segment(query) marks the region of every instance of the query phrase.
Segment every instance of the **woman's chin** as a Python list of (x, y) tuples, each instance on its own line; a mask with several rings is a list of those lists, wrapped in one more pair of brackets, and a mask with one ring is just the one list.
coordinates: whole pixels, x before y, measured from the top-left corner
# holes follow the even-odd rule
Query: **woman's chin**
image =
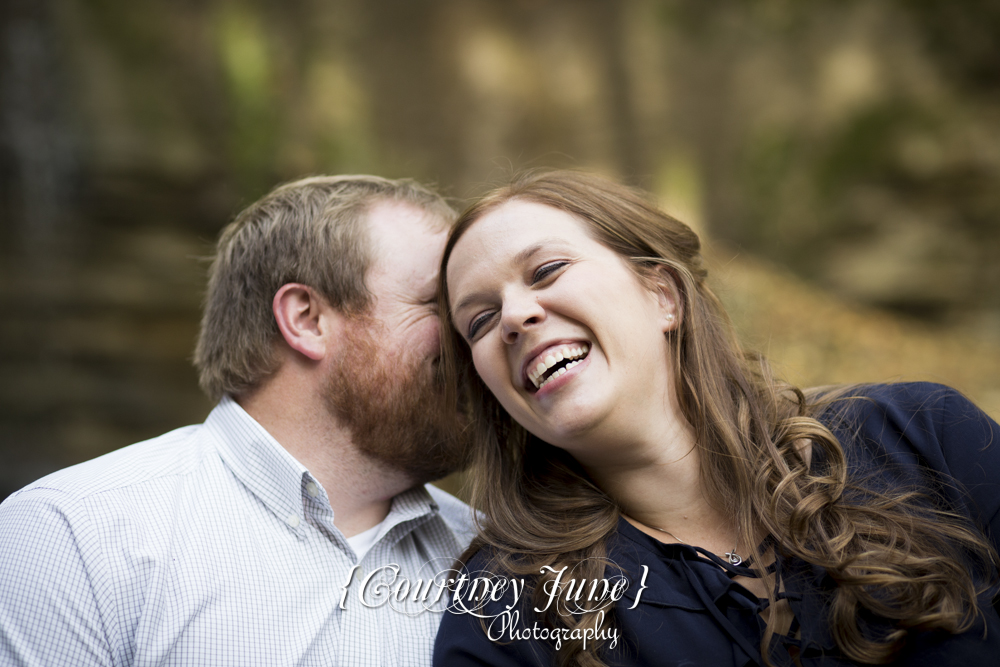
[(531, 432), (541, 439), (572, 454), (575, 451), (587, 448), (587, 444), (595, 432), (603, 431), (602, 426), (605, 416), (604, 412), (593, 406), (588, 406), (578, 403), (556, 411), (542, 419), (535, 418), (531, 426), (526, 425)]

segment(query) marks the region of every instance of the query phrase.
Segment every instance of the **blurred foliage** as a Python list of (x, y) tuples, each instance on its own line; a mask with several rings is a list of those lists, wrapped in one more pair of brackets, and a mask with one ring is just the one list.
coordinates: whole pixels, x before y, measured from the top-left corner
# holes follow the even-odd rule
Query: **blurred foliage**
[(196, 331), (205, 257), (218, 230), (240, 209), (279, 182), (310, 173), (369, 172), (434, 182), (461, 204), (518, 168), (568, 166), (597, 170), (654, 191), (664, 206), (712, 239), (725, 297), (741, 330), (801, 384), (927, 376), (955, 384), (997, 413), (1000, 330), (1000, 87), (1000, 1), (887, 0), (880, 3), (822, 0), (281, 0), (6, 0), (0, 9), (0, 300), (3, 309), (0, 404), (0, 495), (41, 473), (202, 417), (210, 406), (198, 393), (188, 359)]
[(1000, 4), (993, 0), (966, 0), (960, 4), (943, 0), (901, 0), (901, 4), (913, 15), (918, 22), (925, 42), (932, 51), (935, 59), (949, 75), (957, 77), (963, 87), (977, 89), (995, 97), (1000, 76), (1000, 42), (997, 38), (1000, 33)]
[(779, 376), (801, 387), (841, 384), (906, 381), (926, 381), (950, 384), (973, 398), (994, 418), (1000, 417), (1000, 379), (994, 371), (1000, 367), (1000, 346), (962, 331), (944, 331), (920, 322), (842, 300), (771, 263), (747, 256), (721, 243), (709, 251), (710, 263), (718, 268), (713, 282), (746, 346), (764, 352)]

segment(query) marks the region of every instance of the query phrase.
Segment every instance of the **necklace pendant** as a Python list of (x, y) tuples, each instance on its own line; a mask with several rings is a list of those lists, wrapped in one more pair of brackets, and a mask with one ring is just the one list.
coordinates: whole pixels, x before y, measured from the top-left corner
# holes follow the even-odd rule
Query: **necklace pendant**
[(730, 565), (735, 566), (740, 565), (743, 561), (742, 557), (738, 555), (735, 551), (731, 552), (726, 552), (725, 555)]

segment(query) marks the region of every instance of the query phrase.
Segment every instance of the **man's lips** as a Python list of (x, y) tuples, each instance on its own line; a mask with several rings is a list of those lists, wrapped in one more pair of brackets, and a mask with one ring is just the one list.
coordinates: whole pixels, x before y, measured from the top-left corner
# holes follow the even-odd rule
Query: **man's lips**
[(565, 341), (553, 344), (545, 344), (531, 354), (523, 367), (522, 374), (522, 380), (524, 387), (530, 391), (537, 391), (550, 379), (574, 366), (588, 354), (590, 347), (589, 343), (585, 341)]

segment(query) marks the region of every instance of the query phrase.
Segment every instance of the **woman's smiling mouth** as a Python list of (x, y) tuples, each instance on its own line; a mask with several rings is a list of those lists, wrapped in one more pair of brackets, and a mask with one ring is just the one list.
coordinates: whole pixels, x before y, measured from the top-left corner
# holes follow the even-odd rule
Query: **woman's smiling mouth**
[(589, 343), (581, 342), (555, 346), (543, 352), (530, 362), (525, 373), (528, 380), (527, 389), (537, 391), (543, 387), (552, 380), (564, 374), (571, 368), (580, 363), (588, 354), (590, 347)]

